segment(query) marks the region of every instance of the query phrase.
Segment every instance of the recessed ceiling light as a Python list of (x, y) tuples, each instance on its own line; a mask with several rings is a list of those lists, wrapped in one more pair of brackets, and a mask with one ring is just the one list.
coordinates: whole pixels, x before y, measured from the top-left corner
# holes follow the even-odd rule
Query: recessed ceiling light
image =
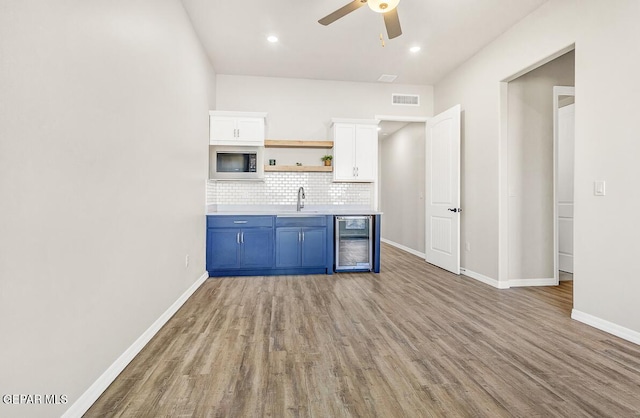
[(410, 48), (410, 52), (415, 53), (419, 52), (421, 50), (420, 46), (414, 46)]
[(271, 35), (267, 37), (267, 40), (272, 43), (274, 43), (278, 42), (278, 37), (273, 35)]
[(380, 131), (383, 129), (381, 127), (377, 127), (377, 130)]

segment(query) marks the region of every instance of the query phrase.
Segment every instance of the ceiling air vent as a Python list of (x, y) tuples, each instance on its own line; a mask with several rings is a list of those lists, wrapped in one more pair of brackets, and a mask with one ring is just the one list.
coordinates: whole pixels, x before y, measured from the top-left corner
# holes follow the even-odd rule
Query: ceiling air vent
[(392, 105), (409, 106), (420, 106), (420, 95), (400, 94), (392, 94)]
[(382, 82), (390, 83), (394, 81), (398, 76), (396, 75), (394, 75), (382, 74), (377, 81)]

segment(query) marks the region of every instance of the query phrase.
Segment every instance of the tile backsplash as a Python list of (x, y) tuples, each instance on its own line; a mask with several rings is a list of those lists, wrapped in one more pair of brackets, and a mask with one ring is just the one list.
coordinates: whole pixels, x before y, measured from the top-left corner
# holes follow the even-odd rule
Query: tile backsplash
[(332, 173), (297, 172), (271, 172), (265, 174), (264, 181), (208, 181), (206, 190), (207, 204), (232, 205), (236, 204), (259, 205), (268, 204), (279, 205), (296, 204), (298, 187), (304, 187), (306, 196), (305, 204), (335, 204), (364, 205), (373, 206), (373, 183), (334, 183)]

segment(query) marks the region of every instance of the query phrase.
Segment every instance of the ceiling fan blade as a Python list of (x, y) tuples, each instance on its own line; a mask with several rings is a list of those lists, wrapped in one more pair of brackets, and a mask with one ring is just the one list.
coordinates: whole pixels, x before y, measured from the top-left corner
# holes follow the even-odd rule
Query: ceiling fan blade
[(383, 14), (384, 21), (387, 32), (388, 38), (391, 39), (398, 37), (402, 34), (400, 23), (397, 11), (397, 7), (392, 10)]
[(363, 0), (355, 0), (350, 3), (337, 10), (321, 19), (318, 22), (323, 25), (328, 25), (343, 17), (352, 12), (363, 6), (367, 3), (366, 0), (362, 1)]

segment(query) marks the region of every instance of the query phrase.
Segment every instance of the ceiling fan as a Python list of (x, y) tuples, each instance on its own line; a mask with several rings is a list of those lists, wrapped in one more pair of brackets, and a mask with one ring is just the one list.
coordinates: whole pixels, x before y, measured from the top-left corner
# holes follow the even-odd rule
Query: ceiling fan
[(341, 8), (326, 16), (318, 21), (321, 24), (326, 26), (367, 4), (375, 12), (383, 14), (384, 21), (387, 32), (388, 38), (391, 39), (401, 36), (402, 32), (397, 11), (397, 6), (400, 0), (354, 0)]

